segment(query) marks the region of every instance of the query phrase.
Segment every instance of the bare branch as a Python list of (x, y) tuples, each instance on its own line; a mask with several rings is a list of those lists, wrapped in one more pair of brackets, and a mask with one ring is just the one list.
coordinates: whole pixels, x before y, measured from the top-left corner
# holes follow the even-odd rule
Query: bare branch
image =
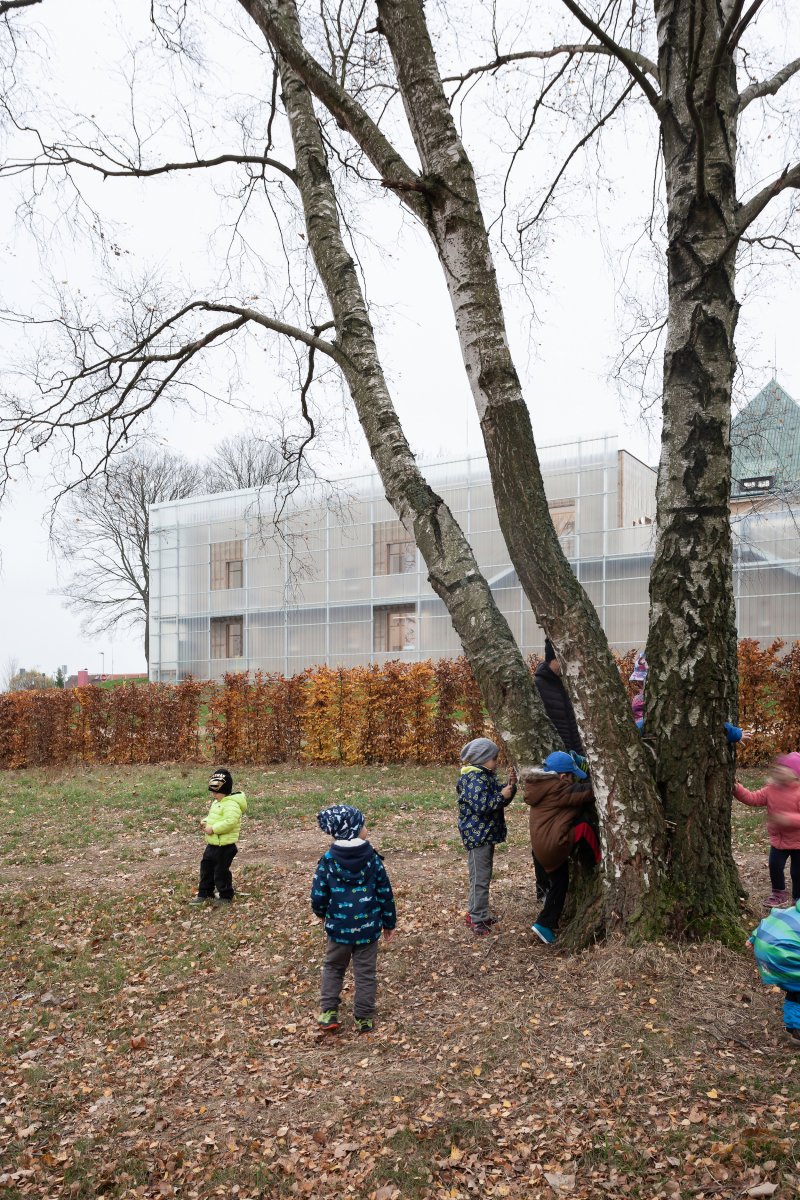
[(611, 107), (576, 144), (566, 157), (551, 184), (535, 216), (518, 227), (518, 232), (523, 233), (538, 221), (551, 198), (559, 182), (565, 173), (571, 161), (581, 148), (592, 139), (597, 132), (607, 123), (628, 97), (635, 86), (635, 82), (631, 80), (621, 95)]
[(581, 24), (590, 31), (609, 52), (623, 64), (638, 84), (660, 118), (663, 111), (663, 97), (647, 78), (632, 52), (619, 44), (573, 0), (562, 0), (562, 2)]
[[(587, 54), (620, 58), (616, 52), (604, 44), (585, 43), (560, 44), (546, 50), (530, 50), (498, 55), (492, 62), (476, 66), (460, 75), (443, 77), (442, 83), (457, 82), (460, 86), (476, 74), (492, 72), (508, 64), (532, 59), (539, 60), (548, 59), (564, 54), (575, 56)], [(658, 80), (658, 71), (656, 65), (646, 56), (636, 51), (628, 50), (627, 52), (633, 61), (647, 74)]]
[(775, 95), (800, 69), (800, 58), (797, 58), (783, 67), (769, 79), (751, 84), (740, 93), (738, 107), (739, 112), (743, 111), (752, 101), (770, 95)]
[(753, 0), (753, 2), (748, 10), (740, 20), (730, 39), (730, 53), (732, 53), (745, 31), (756, 15), (758, 11), (766, 0)]
[(3, 0), (0, 3), (0, 17), (5, 16), (9, 11), (38, 4), (42, 0)]
[(40, 168), (48, 169), (72, 166), (82, 167), (100, 174), (105, 178), (118, 177), (138, 177), (142, 178), (175, 172), (209, 168), (227, 164), (250, 165), (278, 170), (296, 184), (295, 172), (284, 163), (266, 156), (235, 153), (222, 154), (213, 158), (163, 164), (153, 167), (145, 167), (114, 159), (105, 152), (99, 162), (80, 157), (68, 146), (53, 145), (44, 147), (42, 153), (29, 160), (9, 160), (0, 165), (0, 177), (17, 175)]
[(800, 162), (791, 166), (787, 165), (779, 176), (760, 190), (757, 194), (744, 204), (740, 206), (737, 219), (735, 236), (740, 237), (773, 199), (783, 191), (790, 188), (800, 188)]
[(427, 208), (425, 183), (406, 162), (365, 110), (308, 52), (290, 22), (286, 20), (281, 5), (272, 0), (238, 0), (273, 45), (316, 97), (325, 105), (340, 125), (351, 135), (381, 176), (384, 186), (391, 188), (416, 215), (424, 219)]

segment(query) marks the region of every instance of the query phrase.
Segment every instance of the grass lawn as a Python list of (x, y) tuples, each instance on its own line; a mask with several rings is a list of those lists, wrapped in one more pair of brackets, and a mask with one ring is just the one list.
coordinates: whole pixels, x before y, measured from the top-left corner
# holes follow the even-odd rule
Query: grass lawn
[[(525, 814), (520, 803), (510, 809), (510, 841), (497, 856), (493, 899), (503, 918), (495, 935), (476, 940), (463, 925), (466, 867), (454, 825), (453, 770), (440, 768), (244, 769), (234, 774), (251, 801), (233, 871), (241, 896), (230, 909), (188, 907), (203, 843), (197, 825), (207, 806), (207, 767), (100, 768), (70, 775), (44, 771), (2, 773), (0, 868), (3, 874), (2, 1090), (0, 1094), (0, 1197), (246, 1199), (297, 1196), (389, 1200), (497, 1197), (796, 1197), (800, 1188), (800, 1055), (781, 1033), (780, 996), (761, 987), (749, 958), (714, 945), (626, 947), (616, 942), (574, 956), (542, 947), (529, 931), (534, 906)], [(339, 799), (363, 808), (397, 893), (400, 933), (380, 959), (379, 1026), (371, 1037), (357, 1037), (350, 1025), (352, 992), (345, 991), (342, 1034), (323, 1040), (313, 1026), (323, 942), (307, 901), (313, 866), (327, 844), (313, 821), (317, 809)], [(736, 859), (755, 899), (769, 891), (762, 814), (735, 806)]]

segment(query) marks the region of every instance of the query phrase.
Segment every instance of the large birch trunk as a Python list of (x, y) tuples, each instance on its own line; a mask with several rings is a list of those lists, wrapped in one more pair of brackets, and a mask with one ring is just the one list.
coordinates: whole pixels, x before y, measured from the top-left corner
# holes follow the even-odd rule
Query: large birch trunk
[(416, 464), (393, 405), (382, 370), (367, 309), (355, 267), (341, 234), (337, 205), (321, 134), (308, 88), (285, 61), (280, 61), (283, 96), (295, 151), (298, 180), (310, 247), (333, 313), (340, 366), (347, 380), (363, 431), (390, 502), (403, 523), (411, 530), (427, 566), (429, 582), (447, 607), (489, 711), (514, 762), (523, 765), (539, 761), (559, 742), (543, 710), (528, 668), (480, 570), (468, 542), (445, 502), (428, 486)]
[(670, 831), (670, 898), (675, 926), (690, 933), (726, 932), (738, 928), (738, 877), (731, 853), (730, 820), (733, 757), (724, 737), (723, 722), (735, 718), (737, 699), (736, 635), (729, 508), (731, 387), (735, 363), (734, 336), (738, 309), (734, 289), (736, 230), (736, 90), (734, 64), (727, 50), (714, 60), (723, 24), (733, 4), (691, 0), (655, 0), (659, 42), (659, 70), (665, 106), (662, 128), (668, 207), (668, 323), (664, 362), (662, 446), (657, 489), (657, 544), (651, 576), (651, 624), (647, 651), (650, 671), (646, 694), (646, 726), (657, 747), (657, 781)]
[(593, 770), (593, 781), (606, 847), (606, 891), (600, 923), (606, 928), (650, 915), (650, 900), (660, 876), (663, 826), (657, 798), (621, 682), (598, 617), (566, 560), (551, 520), (527, 407), (509, 350), (501, 299), (472, 166), (458, 135), (443, 89), (420, 0), (378, 0), (380, 28), (387, 38), (430, 200), (426, 223), (441, 262), (453, 306), (462, 354), (482, 428), (500, 523), (514, 566), (537, 619), (555, 643)]

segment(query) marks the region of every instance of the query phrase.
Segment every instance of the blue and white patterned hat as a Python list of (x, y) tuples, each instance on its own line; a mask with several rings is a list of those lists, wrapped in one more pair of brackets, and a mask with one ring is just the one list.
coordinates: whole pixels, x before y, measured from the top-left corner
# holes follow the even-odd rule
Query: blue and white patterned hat
[(319, 812), (317, 818), (321, 830), (336, 840), (351, 840), (357, 838), (361, 829), (366, 822), (363, 813), (353, 806), (338, 804), (327, 807)]

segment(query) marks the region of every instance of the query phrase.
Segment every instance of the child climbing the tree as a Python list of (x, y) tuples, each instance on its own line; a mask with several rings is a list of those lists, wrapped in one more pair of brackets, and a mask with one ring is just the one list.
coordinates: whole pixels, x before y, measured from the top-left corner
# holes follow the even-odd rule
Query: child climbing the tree
[(785, 905), (789, 899), (786, 887), (785, 869), (788, 860), (790, 867), (790, 875), (793, 904), (800, 900), (800, 752), (777, 756), (770, 770), (766, 785), (756, 792), (752, 792), (736, 781), (734, 787), (734, 798), (749, 806), (765, 807), (767, 811), (767, 828), (770, 841), (770, 850), (768, 862), (772, 891), (764, 901), (764, 907), (771, 908)]
[(588, 866), (597, 866), (601, 858), (599, 839), (591, 813), (593, 794), (588, 775), (573, 755), (559, 750), (547, 756), (541, 768), (526, 769), (521, 776), (524, 803), (529, 807), (529, 828), (538, 899), (543, 905), (531, 929), (545, 945), (552, 945), (556, 939), (556, 929), (565, 904), (569, 883), (569, 859), (574, 850), (582, 853)]

